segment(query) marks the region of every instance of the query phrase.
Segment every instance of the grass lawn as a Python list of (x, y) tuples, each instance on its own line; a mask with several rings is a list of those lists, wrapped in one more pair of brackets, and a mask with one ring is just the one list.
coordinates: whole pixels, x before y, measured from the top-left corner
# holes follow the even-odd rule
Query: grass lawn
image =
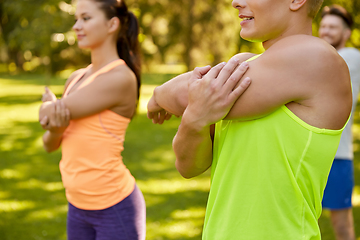
[[(28, 240), (32, 239), (41, 240), (66, 240), (66, 218), (67, 206), (58, 166), (61, 155), (59, 150), (50, 154), (43, 151), (41, 138), (43, 131), (37, 121), (37, 115), (44, 84), (50, 82), (50, 87), (59, 97), (63, 90), (64, 79), (47, 79), (43, 76), (24, 75), (14, 76), (0, 75), (0, 240)], [(147, 101), (151, 94), (154, 87), (169, 79), (172, 75), (149, 74), (144, 75), (139, 112), (130, 125), (126, 136), (125, 147), (123, 154), (124, 161), (137, 180), (137, 183), (144, 194), (147, 206), (147, 240), (177, 239), (201, 239), (201, 234), (209, 185), (209, 171), (202, 175), (191, 180), (184, 179), (179, 175), (174, 166), (174, 156), (171, 146), (171, 142), (180, 120), (175, 118), (161, 126), (152, 124), (146, 117), (145, 110)], [(354, 199), (355, 206), (354, 210), (356, 229), (360, 237), (360, 120), (358, 111), (355, 115), (355, 178), (356, 183)], [(334, 240), (329, 220), (329, 213), (325, 211), (319, 220), (324, 240)]]

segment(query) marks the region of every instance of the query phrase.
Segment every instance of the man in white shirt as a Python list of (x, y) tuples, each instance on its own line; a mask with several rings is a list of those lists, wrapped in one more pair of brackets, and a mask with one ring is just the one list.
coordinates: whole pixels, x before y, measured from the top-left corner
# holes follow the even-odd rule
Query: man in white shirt
[[(355, 240), (354, 222), (353, 221), (351, 197), (354, 184), (353, 167), (353, 158), (352, 135), (351, 128), (354, 120), (352, 116), (342, 134), (341, 140), (330, 172), (327, 185), (324, 192), (323, 203), (323, 207), (330, 210), (331, 214), (331, 220), (337, 240)], [(357, 97), (359, 92), (360, 78), (360, 53), (356, 48), (344, 47), (351, 35), (351, 29), (353, 22), (351, 15), (342, 7), (338, 5), (332, 5), (323, 9), (319, 32), (319, 37), (333, 46), (344, 59), (348, 66), (352, 83), (353, 99), (352, 113), (354, 112), (357, 102)]]

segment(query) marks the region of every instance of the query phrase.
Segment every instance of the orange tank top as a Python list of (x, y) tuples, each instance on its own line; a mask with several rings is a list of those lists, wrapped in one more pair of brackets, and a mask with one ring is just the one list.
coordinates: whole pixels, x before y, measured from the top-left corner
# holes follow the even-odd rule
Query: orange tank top
[[(112, 206), (126, 198), (133, 191), (135, 184), (135, 180), (122, 161), (121, 153), (123, 149), (123, 144), (127, 127), (131, 119), (119, 115), (109, 110), (105, 110), (97, 114), (78, 119), (71, 120), (69, 125), (64, 133), (62, 141), (62, 158), (60, 162), (60, 170), (68, 201), (75, 206), (81, 209), (88, 210), (101, 210)], [(78, 89), (83, 87), (90, 83), (99, 75), (109, 71), (118, 65), (125, 64), (124, 61), (119, 59), (107, 65), (91, 75), (80, 85)], [(63, 97), (67, 96), (71, 88), (82, 78), (86, 71), (86, 69), (76, 77), (69, 85), (64, 93)]]

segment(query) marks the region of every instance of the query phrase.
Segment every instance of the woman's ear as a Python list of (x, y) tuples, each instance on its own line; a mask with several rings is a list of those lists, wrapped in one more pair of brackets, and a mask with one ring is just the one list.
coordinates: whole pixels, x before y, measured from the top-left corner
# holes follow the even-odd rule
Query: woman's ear
[(300, 9), (307, 1), (308, 0), (291, 0), (290, 6), (290, 10), (292, 11), (296, 11)]
[(110, 19), (108, 23), (108, 28), (109, 26), (108, 30), (110, 34), (111, 33), (115, 32), (119, 29), (120, 25), (120, 19), (118, 17), (114, 17)]

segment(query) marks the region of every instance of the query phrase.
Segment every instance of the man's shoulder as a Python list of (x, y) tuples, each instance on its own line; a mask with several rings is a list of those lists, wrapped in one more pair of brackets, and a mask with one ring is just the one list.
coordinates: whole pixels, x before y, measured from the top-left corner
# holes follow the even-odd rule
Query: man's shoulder
[(246, 61), (253, 57), (257, 55), (257, 54), (246, 52), (242, 52), (244, 53), (239, 53), (233, 56), (232, 58), (236, 58), (237, 59), (241, 62)]
[(306, 60), (306, 63), (313, 62), (321, 64), (322, 61), (317, 61), (317, 60), (325, 57), (330, 59), (328, 60), (335, 60), (339, 59), (339, 55), (333, 47), (323, 40), (312, 36), (304, 35), (293, 35), (280, 40), (276, 43), (269, 49), (274, 56), (278, 56), (282, 59), (287, 60), (294, 58), (295, 59), (299, 59)]
[(308, 74), (318, 75), (324, 72), (331, 72), (336, 71), (340, 68), (347, 67), (343, 59), (333, 47), (323, 40), (312, 36), (304, 35), (292, 35), (294, 36), (287, 37), (278, 41), (265, 52), (263, 58), (267, 58), (267, 62), (275, 66), (286, 66), (289, 71), (300, 71), (304, 73), (304, 77)]

